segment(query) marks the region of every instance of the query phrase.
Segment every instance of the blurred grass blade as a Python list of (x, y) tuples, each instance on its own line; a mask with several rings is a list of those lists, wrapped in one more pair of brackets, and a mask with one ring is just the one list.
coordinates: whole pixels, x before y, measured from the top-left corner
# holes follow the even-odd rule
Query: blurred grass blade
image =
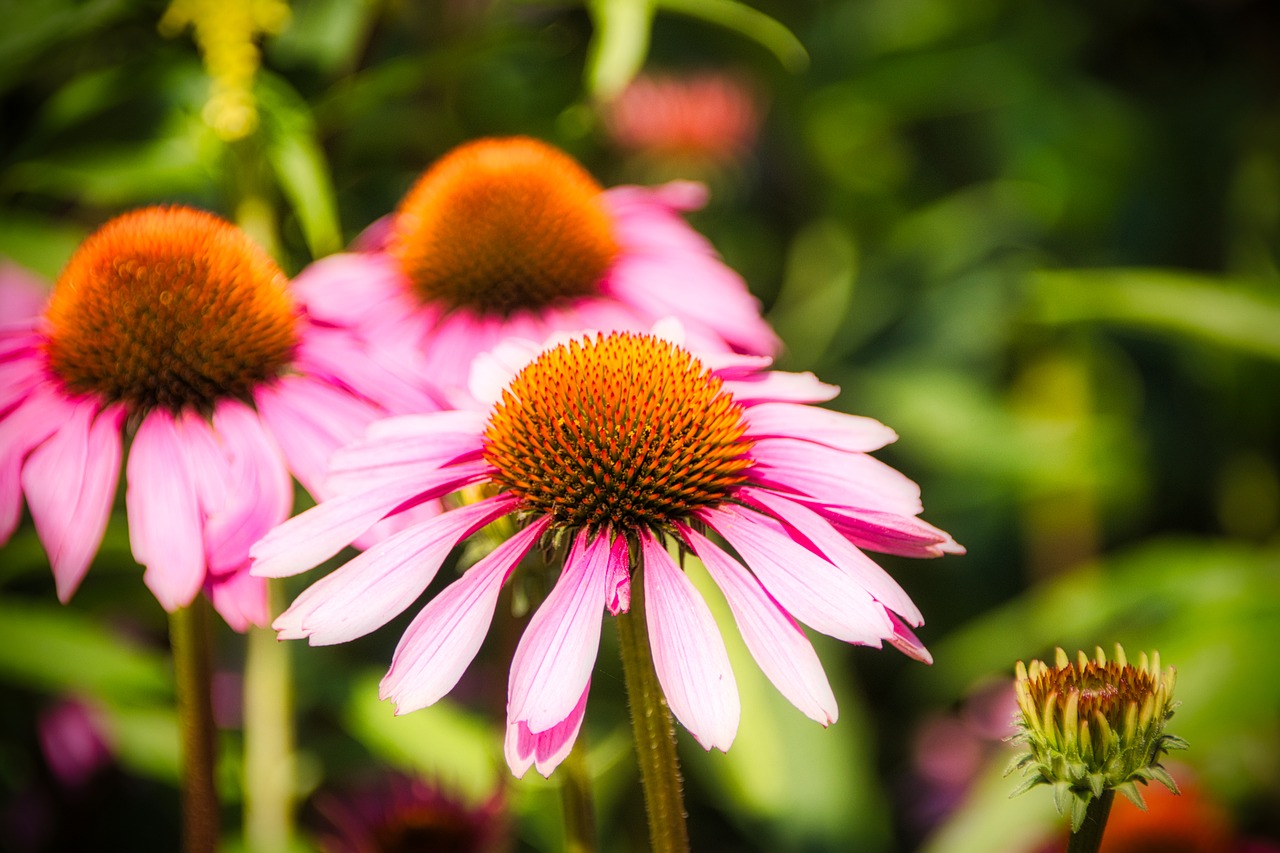
[(647, 55), (654, 8), (653, 0), (593, 0), (586, 5), (595, 27), (587, 60), (586, 75), (587, 89), (592, 97), (607, 101), (618, 95), (626, 87), (642, 66)]
[(262, 133), (267, 157), (283, 194), (297, 218), (312, 258), (320, 258), (340, 250), (343, 243), (337, 210), (336, 197), (325, 156), (317, 138), (316, 126), (306, 102), (280, 77), (262, 73), (257, 91), (261, 113)]
[(1147, 329), (1214, 344), (1269, 359), (1280, 360), (1280, 301), (1223, 279), (1172, 271), (1146, 269), (1043, 271), (1033, 274), (1032, 287), (1037, 319), (1050, 324), (1102, 322)]
[(808, 53), (797, 37), (785, 26), (775, 19), (736, 0), (657, 0), (658, 5), (665, 10), (677, 12), (721, 26), (755, 41), (773, 53), (787, 70), (797, 72), (804, 70), (809, 64)]

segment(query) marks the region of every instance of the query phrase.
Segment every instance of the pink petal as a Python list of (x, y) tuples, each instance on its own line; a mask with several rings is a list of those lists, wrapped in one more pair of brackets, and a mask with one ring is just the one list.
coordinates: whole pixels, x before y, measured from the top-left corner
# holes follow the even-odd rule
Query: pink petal
[(908, 626), (903, 623), (896, 615), (889, 613), (894, 626), (894, 634), (886, 640), (905, 655), (928, 665), (934, 663), (931, 655)]
[(261, 627), (269, 624), (270, 618), (266, 579), (251, 576), (247, 571), (235, 571), (221, 576), (209, 575), (206, 582), (206, 592), (217, 612), (234, 631), (243, 632), (254, 626)]
[(581, 697), (566, 718), (544, 732), (534, 733), (525, 721), (513, 721), (509, 715), (504, 750), (509, 766), (516, 778), (523, 778), (530, 766), (535, 766), (541, 775), (547, 778), (571, 751), (581, 728), (590, 686), (589, 678)]
[(588, 681), (598, 650), (603, 612), (611, 592), (607, 585), (614, 575), (614, 564), (627, 559), (625, 538), (619, 537), (611, 547), (607, 530), (593, 536), (584, 531), (577, 538), (555, 587), (534, 614), (519, 643), (511, 665), (508, 694), (508, 721), (527, 723), (532, 732), (545, 731), (563, 720), (569, 715)]
[(426, 605), (406, 630), (397, 647), (391, 668), (381, 682), (380, 698), (396, 701), (398, 715), (431, 705), (452, 690), (477, 653), (492, 621), (501, 587), (515, 567), (550, 524), (550, 517), (545, 516), (518, 532), (473, 566)]
[(834, 411), (813, 406), (788, 403), (764, 403), (745, 408), (744, 416), (748, 423), (747, 435), (754, 438), (775, 437), (802, 439), (845, 451), (864, 452), (874, 451), (896, 440), (897, 436), (894, 431), (873, 419)]
[(411, 303), (407, 294), (407, 282), (396, 263), (388, 255), (343, 253), (324, 258), (309, 265), (292, 281), (292, 289), (311, 316), (322, 322), (338, 326), (354, 326), (388, 313), (401, 313)]
[(865, 454), (840, 451), (809, 442), (782, 438), (757, 439), (750, 452), (758, 464), (752, 472), (756, 480), (808, 495), (827, 503), (886, 511), (901, 515), (915, 515), (922, 511), (919, 486), (895, 469)]
[(121, 433), (125, 411), (118, 406), (99, 412), (97, 404), (86, 401), (77, 406), (53, 435), (30, 454), (22, 471), (22, 482), (37, 533), (49, 557), (60, 601), (67, 602), (80, 584), (97, 551), (106, 528), (119, 479), (121, 458)]
[(746, 487), (739, 490), (739, 496), (797, 530), (834, 564), (848, 572), (860, 586), (872, 595), (875, 599), (917, 626), (923, 623), (923, 616), (907, 594), (894, 579), (877, 564), (851, 544), (827, 521), (815, 512), (804, 506), (766, 489)]
[(21, 470), (29, 453), (53, 434), (75, 411), (75, 403), (50, 390), (48, 386), (42, 386), (34, 391), (16, 407), (0, 417), (0, 543), (7, 542), (21, 520), (23, 488), (21, 478)]
[(358, 493), (343, 493), (289, 519), (269, 532), (249, 549), (253, 561), (252, 574), (261, 577), (287, 577), (310, 569), (333, 556), (398, 507), (409, 502), (430, 500), (485, 478), (491, 469), (485, 462), (477, 461), (421, 475), (416, 474), (400, 480), (385, 483), (375, 490)]
[(664, 695), (674, 715), (706, 750), (716, 747), (726, 752), (734, 740), (740, 719), (740, 703), (736, 685), (723, 641), (710, 610), (693, 585), (651, 533), (641, 529), (640, 540), (644, 563), (644, 610), (655, 670)]
[(893, 627), (884, 609), (848, 574), (787, 536), (779, 523), (761, 514), (730, 505), (700, 510), (698, 515), (734, 547), (770, 594), (789, 612), (802, 622), (821, 632), (848, 642), (876, 646), (893, 633)]
[(281, 639), (309, 638), (310, 645), (326, 645), (346, 642), (371, 632), (399, 614), (419, 597), (431, 582), (442, 563), (458, 542), (485, 525), (511, 511), (520, 499), (503, 495), (447, 512), (383, 540), (311, 586), (272, 624)]
[(809, 403), (826, 402), (839, 394), (839, 387), (820, 382), (812, 373), (791, 373), (779, 371), (767, 371), (746, 379), (726, 379), (723, 387), (741, 404), (774, 402)]
[(765, 675), (789, 701), (810, 718), (825, 726), (837, 720), (837, 703), (817, 654), (801, 628), (778, 604), (743, 566), (707, 539), (689, 528), (681, 526), (680, 534), (693, 549), (724, 594), (747, 647)]
[(131, 546), (135, 559), (146, 568), (144, 580), (164, 609), (170, 612), (190, 604), (200, 590), (205, 576), (202, 529), (195, 485), (188, 469), (187, 448), (192, 442), (181, 433), (172, 415), (163, 409), (155, 409), (142, 420), (130, 449), (126, 472), (126, 498)]
[(282, 453), (255, 413), (245, 405), (236, 401), (222, 401), (214, 411), (214, 427), (226, 458), (227, 492), (224, 501), (217, 507), (209, 507), (204, 529), (210, 572), (221, 573), (248, 567), (250, 547), (270, 530), (288, 517), (293, 501), (293, 488)]
[[(413, 473), (425, 474), (448, 464), (478, 457), (483, 447), (483, 416), (477, 412), (442, 412), (439, 419), (442, 423), (433, 423), (434, 415), (410, 415), (375, 423), (376, 433), (372, 427), (367, 437), (337, 450), (330, 459), (328, 477), (325, 488), (334, 493), (348, 491), (364, 491)], [(462, 432), (445, 431), (448, 427), (463, 428), (459, 415), (466, 415), (468, 420), (481, 421)], [(394, 434), (387, 427), (388, 422), (401, 428)]]
[(423, 355), (429, 377), (446, 391), (465, 389), (469, 381), (472, 362), (478, 354), (491, 350), (509, 334), (501, 321), (491, 318), (477, 317), (464, 309), (441, 317), (423, 343)]
[(416, 382), (410, 379), (428, 376), (425, 363), (415, 351), (396, 351), (392, 357), (384, 348), (369, 345), (346, 330), (311, 325), (294, 360), (303, 372), (317, 376), (376, 402), (388, 411), (402, 413), (434, 411), (439, 405), (420, 380)]
[(5, 260), (0, 260), (0, 324), (11, 324), (31, 319), (40, 314), (49, 296), (49, 285), (35, 274), (16, 264)]
[(799, 496), (795, 499), (803, 502), (821, 515), (855, 545), (871, 550), (904, 556), (922, 558), (938, 557), (944, 554), (965, 554), (965, 548), (944, 531), (917, 518), (863, 509), (835, 506)]
[(360, 437), (369, 424), (384, 414), (379, 408), (327, 383), (304, 376), (290, 375), (255, 391), (255, 400), (260, 416), (284, 453), (289, 469), (308, 491), (318, 499), (325, 496), (323, 488), (328, 460), (334, 451)]

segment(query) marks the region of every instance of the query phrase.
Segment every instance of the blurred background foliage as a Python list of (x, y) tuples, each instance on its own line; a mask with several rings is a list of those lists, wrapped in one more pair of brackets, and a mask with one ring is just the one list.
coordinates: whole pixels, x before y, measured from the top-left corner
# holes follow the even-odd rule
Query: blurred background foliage
[[(482, 135), (530, 134), (579, 156), (605, 185), (692, 177), (711, 185), (711, 204), (691, 218), (750, 283), (788, 346), (782, 366), (813, 371), (844, 389), (833, 405), (888, 422), (902, 437), (881, 456), (923, 484), (927, 517), (969, 547), (968, 556), (927, 563), (883, 558), (929, 618), (921, 636), (937, 657), (930, 669), (890, 653), (819, 642), (841, 705), (841, 720), (824, 732), (784, 703), (727, 632), (744, 701), (742, 729), (730, 754), (706, 754), (681, 736), (695, 850), (1026, 851), (1060, 849), (1061, 826), (1044, 791), (1006, 798), (1012, 662), (1098, 644), (1157, 650), (1180, 671), (1174, 730), (1193, 744), (1174, 771), (1222, 816), (1221, 850), (1280, 836), (1280, 7), (1266, 0), (1145, 0), (1059, 4), (997, 0), (589, 0), (584, 4), (490, 0), (224, 0), (0, 0), (0, 255), (52, 281), (80, 238), (114, 214), (145, 203), (188, 202), (242, 222), (292, 270), (341, 248), (395, 204), (419, 171), (454, 144)], [(139, 581), (120, 515), (77, 598), (62, 608), (28, 522), (0, 554), (0, 848), (14, 850), (175, 849), (177, 754), (163, 614)], [(498, 795), (514, 850), (555, 850), (562, 844), (557, 779), (512, 781), (500, 760), (502, 696), (518, 623), (497, 630), (451, 700), (399, 719), (375, 692), (405, 619), (341, 648), (290, 648), (296, 675), (300, 823), (314, 833), (359, 784), (394, 772), (441, 785), (466, 809)], [(603, 850), (644, 850), (643, 819), (613, 638), (606, 630), (586, 730)], [(217, 685), (229, 849), (237, 849), (242, 638), (222, 631)], [(73, 753), (81, 776), (60, 771), (57, 743), (88, 743)]]

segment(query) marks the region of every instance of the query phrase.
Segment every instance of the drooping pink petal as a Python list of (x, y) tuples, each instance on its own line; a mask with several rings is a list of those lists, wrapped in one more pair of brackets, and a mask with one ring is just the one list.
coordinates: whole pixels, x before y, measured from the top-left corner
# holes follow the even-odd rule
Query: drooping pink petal
[(213, 425), (227, 462), (227, 494), (220, 507), (209, 509), (205, 524), (206, 546), (210, 571), (218, 574), (247, 568), (250, 547), (270, 530), (288, 517), (293, 501), (292, 483), (281, 451), (254, 412), (238, 401), (224, 400), (215, 408)]
[(289, 375), (256, 390), (254, 396), (260, 416), (284, 453), (289, 469), (303, 486), (316, 498), (327, 496), (323, 490), (329, 458), (335, 450), (359, 438), (369, 424), (384, 413), (375, 406), (327, 383), (299, 375)]
[(486, 463), (478, 461), (440, 470), (428, 475), (416, 475), (383, 484), (377, 489), (361, 493), (345, 493), (324, 501), (274, 528), (249, 549), (253, 560), (252, 573), (260, 577), (287, 577), (307, 570), (332, 557), (393, 510), (411, 500), (429, 500), (451, 492), (484, 478), (490, 469)]
[(825, 502), (868, 508), (904, 515), (915, 515), (922, 511), (919, 486), (888, 465), (865, 454), (839, 451), (810, 442), (781, 438), (757, 439), (751, 453), (757, 464), (753, 471), (754, 479), (808, 495)]
[(641, 529), (640, 540), (644, 564), (644, 610), (655, 670), (664, 695), (674, 715), (705, 749), (718, 748), (726, 752), (735, 738), (740, 718), (740, 700), (725, 646), (710, 610), (693, 585), (651, 533)]
[(47, 380), (37, 371), (32, 370), (33, 358), (16, 358), (8, 361), (0, 361), (0, 418), (2, 418), (31, 395), (39, 385)]
[(392, 353), (386, 348), (369, 345), (346, 330), (312, 326), (304, 337), (295, 358), (295, 368), (307, 374), (324, 379), (374, 401), (390, 412), (405, 413), (434, 411), (440, 404), (420, 382), (413, 382), (410, 378), (428, 375), (426, 365), (416, 350), (408, 349)]
[(839, 395), (839, 387), (820, 382), (812, 373), (791, 373), (780, 371), (769, 371), (746, 378), (726, 379), (723, 386), (741, 404), (774, 402), (809, 403), (825, 402)]
[(747, 647), (765, 675), (789, 701), (810, 718), (825, 726), (835, 722), (838, 713), (836, 701), (818, 656), (801, 628), (744, 567), (709, 540), (689, 528), (681, 526), (679, 532), (701, 560), (725, 596)]
[(525, 722), (532, 732), (544, 731), (565, 720), (582, 694), (597, 655), (604, 609), (611, 592), (608, 586), (614, 572), (613, 564), (626, 558), (625, 540), (620, 537), (611, 547), (607, 531), (593, 536), (584, 531), (579, 535), (554, 588), (534, 614), (520, 640), (511, 665), (508, 694), (508, 722)]
[(921, 558), (939, 557), (945, 554), (965, 554), (965, 548), (944, 531), (917, 518), (870, 510), (831, 505), (798, 495), (797, 500), (809, 506), (825, 518), (851, 542), (861, 548), (903, 556)]
[(252, 627), (266, 626), (270, 620), (269, 603), (266, 580), (252, 576), (245, 569), (220, 575), (211, 574), (206, 578), (205, 591), (217, 612), (234, 631), (243, 632)]
[(889, 614), (894, 626), (894, 635), (887, 638), (887, 642), (909, 657), (926, 664), (933, 664), (932, 656), (908, 626), (894, 614)]
[(131, 547), (136, 560), (146, 567), (144, 581), (165, 610), (172, 612), (189, 604), (200, 591), (205, 575), (202, 529), (196, 489), (189, 472), (186, 449), (188, 443), (172, 415), (162, 408), (149, 413), (139, 426), (129, 453), (126, 474), (126, 499)]
[(746, 407), (743, 414), (748, 426), (746, 434), (752, 438), (785, 437), (815, 442), (844, 451), (869, 452), (877, 450), (898, 439), (894, 431), (873, 419), (834, 411), (813, 406), (778, 402)]
[(96, 554), (106, 528), (120, 475), (121, 453), (121, 431), (125, 413), (122, 407), (113, 407), (100, 413), (97, 404), (86, 400), (75, 407), (69, 418), (60, 424), (57, 432), (30, 454), (22, 471), (23, 487), (37, 533), (49, 557), (60, 601), (66, 603), (78, 587)]
[(383, 254), (340, 253), (324, 258), (307, 266), (292, 282), (292, 290), (311, 316), (321, 322), (339, 326), (355, 325), (390, 314), (402, 314), (410, 303), (406, 294), (405, 279), (394, 260)]
[(742, 499), (757, 506), (798, 531), (835, 565), (850, 573), (857, 583), (877, 600), (916, 626), (923, 624), (923, 616), (900, 585), (881, 567), (851, 544), (827, 521), (809, 508), (767, 489), (744, 487), (738, 491)]
[[(363, 491), (377, 487), (380, 483), (400, 479), (411, 473), (425, 474), (448, 464), (478, 458), (483, 446), (483, 421), (460, 431), (447, 431), (448, 424), (430, 424), (435, 415), (411, 415), (386, 419), (395, 422), (410, 420), (394, 436), (385, 429), (337, 450), (330, 459), (326, 488), (334, 492)], [(480, 415), (472, 412), (441, 412), (441, 420), (453, 422), (460, 420), (455, 415)]]
[(0, 417), (0, 544), (8, 541), (20, 521), (22, 509), (22, 493), (21, 471), (25, 460), (32, 450), (51, 436), (74, 413), (75, 405), (46, 386), (37, 388), (15, 408)]
[(517, 533), (473, 566), (426, 605), (405, 631), (397, 647), (391, 668), (380, 684), (380, 698), (394, 700), (399, 715), (431, 705), (452, 690), (477, 653), (492, 621), (500, 590), (510, 573), (550, 524), (550, 517), (543, 517)]
[(280, 639), (309, 639), (310, 645), (326, 645), (346, 642), (369, 633), (399, 614), (422, 594), (451, 550), (464, 538), (490, 522), (510, 512), (519, 500), (515, 497), (500, 495), (444, 513), (383, 540), (309, 587), (273, 624)]
[(886, 612), (850, 575), (787, 536), (779, 523), (758, 513), (727, 504), (720, 507), (700, 510), (698, 514), (710, 527), (722, 535), (742, 557), (769, 593), (790, 613), (813, 629), (845, 641), (879, 647), (882, 639), (891, 635), (893, 628)]
[(580, 698), (567, 717), (548, 730), (538, 733), (532, 732), (525, 721), (513, 721), (509, 714), (504, 749), (509, 766), (516, 778), (523, 778), (530, 766), (534, 766), (541, 775), (547, 778), (571, 751), (581, 728), (590, 687), (590, 678)]

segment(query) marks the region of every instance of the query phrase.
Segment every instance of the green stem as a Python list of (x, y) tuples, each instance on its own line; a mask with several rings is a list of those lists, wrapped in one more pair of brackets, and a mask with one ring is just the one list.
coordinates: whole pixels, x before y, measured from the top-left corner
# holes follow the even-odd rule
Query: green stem
[(638, 569), (633, 571), (631, 609), (617, 618), (621, 655), (649, 827), (652, 853), (687, 853), (689, 848), (673, 720), (657, 679), (645, 625), (642, 571)]
[(215, 782), (216, 760), (216, 731), (213, 717), (211, 695), (212, 660), (210, 622), (207, 602), (199, 595), (192, 604), (170, 614), (170, 637), (175, 673), (177, 708), (181, 747), (181, 796), (183, 819), (183, 850), (187, 853), (215, 853), (219, 837), (219, 803)]
[(1067, 853), (1096, 853), (1100, 849), (1103, 835), (1115, 795), (1114, 789), (1105, 789), (1100, 797), (1091, 798), (1086, 809), (1085, 818), (1078, 831), (1072, 834), (1069, 843)]
[(580, 734), (574, 747), (559, 769), (558, 775), (562, 783), (561, 795), (564, 814), (566, 842), (565, 849), (568, 853), (596, 853), (596, 834), (591, 779), (586, 760), (585, 736)]
[[(268, 628), (251, 628), (248, 634), (244, 678), (244, 814), (246, 847), (256, 851), (281, 851), (291, 848), (293, 833), (293, 711), (290, 655), (287, 645), (277, 640), (275, 632)], [(276, 613), (274, 585), (268, 584), (269, 613)]]

